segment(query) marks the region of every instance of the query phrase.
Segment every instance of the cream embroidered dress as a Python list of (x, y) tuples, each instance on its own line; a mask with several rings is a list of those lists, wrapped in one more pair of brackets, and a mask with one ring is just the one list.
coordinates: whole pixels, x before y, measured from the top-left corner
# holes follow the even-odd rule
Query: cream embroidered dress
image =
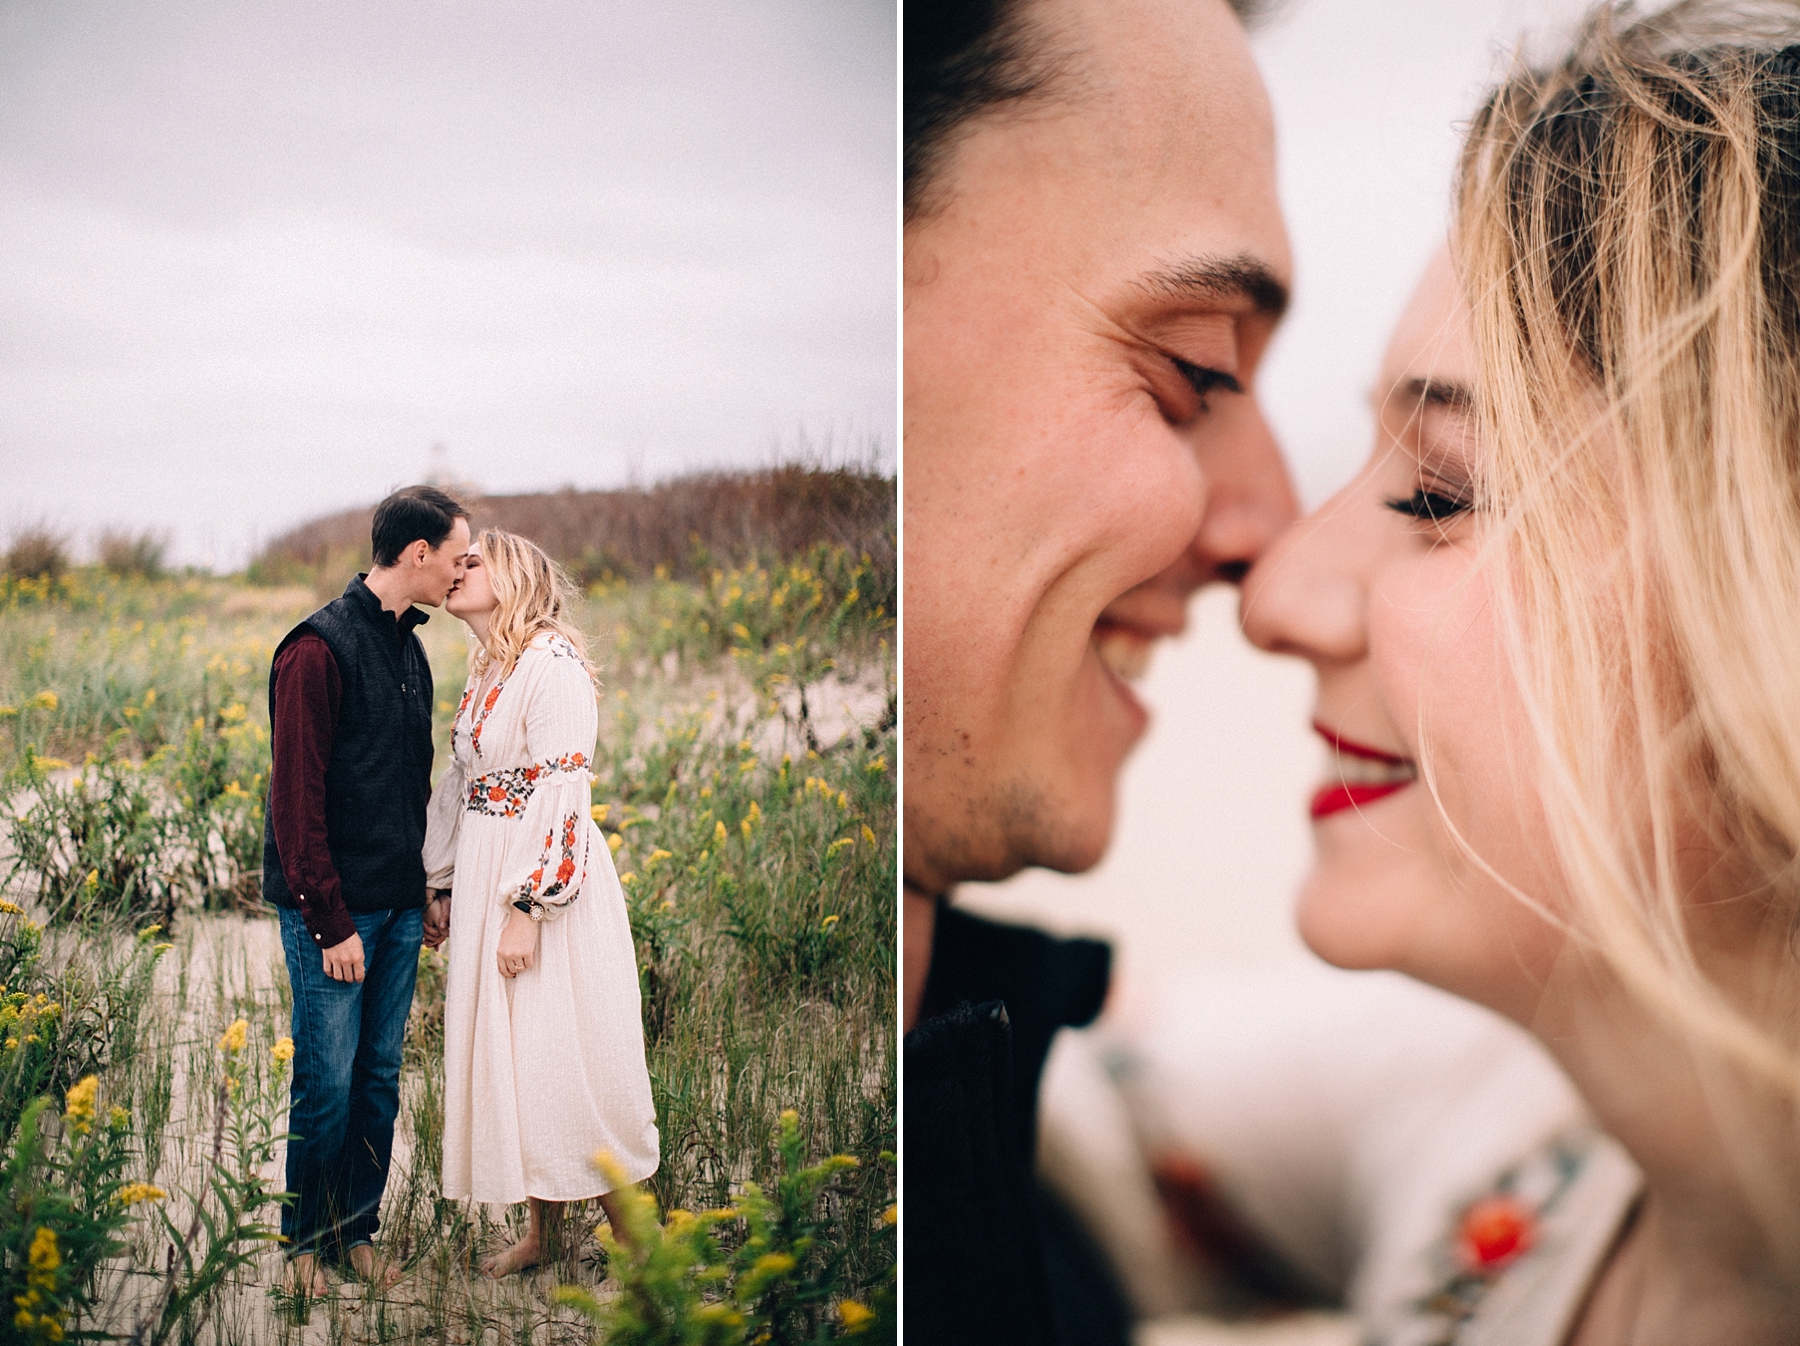
[[(624, 900), (608, 848), (590, 814), (590, 764), (598, 723), (593, 686), (576, 651), (565, 639), (540, 634), (504, 676), (495, 668), (465, 689), (452, 729), (453, 757), (432, 794), (424, 856), (429, 886), (453, 890), (446, 1007), (443, 1195), (496, 1203), (587, 1199), (609, 1188), (590, 1163), (597, 1151), (608, 1151), (633, 1182), (658, 1168), (659, 1143), (643, 1046), (638, 975)], [(497, 970), (497, 941), (519, 897), (544, 906), (534, 967), (508, 981)]]

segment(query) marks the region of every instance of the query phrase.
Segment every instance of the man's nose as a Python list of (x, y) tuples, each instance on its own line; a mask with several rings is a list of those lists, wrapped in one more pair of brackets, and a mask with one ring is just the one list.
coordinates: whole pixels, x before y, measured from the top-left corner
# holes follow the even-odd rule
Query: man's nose
[(1278, 445), (1258, 405), (1249, 400), (1235, 434), (1201, 449), (1201, 465), (1207, 481), (1207, 506), (1190, 552), (1204, 582), (1220, 580), (1239, 583), (1252, 565), (1298, 515), (1296, 496)]

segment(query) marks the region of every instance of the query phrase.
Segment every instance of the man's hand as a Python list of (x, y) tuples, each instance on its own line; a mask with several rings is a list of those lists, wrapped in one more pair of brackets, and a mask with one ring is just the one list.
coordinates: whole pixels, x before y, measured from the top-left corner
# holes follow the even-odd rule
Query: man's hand
[(345, 940), (322, 951), (323, 963), (326, 974), (335, 980), (361, 983), (364, 979), (365, 970), (363, 945), (359, 934), (354, 933)]
[(449, 935), (451, 893), (447, 890), (437, 889), (427, 889), (428, 899), (423, 915), (423, 945), (436, 950)]
[(503, 977), (510, 978), (530, 969), (534, 965), (538, 939), (537, 925), (527, 913), (514, 909), (509, 917), (500, 937), (497, 954), (499, 971)]

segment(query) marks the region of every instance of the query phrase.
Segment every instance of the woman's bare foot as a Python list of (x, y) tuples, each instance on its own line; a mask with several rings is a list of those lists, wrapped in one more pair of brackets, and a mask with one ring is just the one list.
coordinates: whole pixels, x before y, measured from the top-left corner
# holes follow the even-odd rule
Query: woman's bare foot
[(483, 1260), (481, 1267), (483, 1274), (495, 1279), (538, 1265), (541, 1260), (541, 1242), (535, 1231), (503, 1251)]
[(387, 1289), (400, 1280), (403, 1274), (402, 1268), (388, 1259), (377, 1254), (372, 1244), (357, 1244), (349, 1249), (347, 1259), (352, 1270), (360, 1281), (377, 1289)]
[(283, 1292), (297, 1298), (304, 1296), (316, 1298), (330, 1294), (330, 1284), (315, 1255), (311, 1254), (300, 1254), (288, 1260), (283, 1276), (281, 1288)]

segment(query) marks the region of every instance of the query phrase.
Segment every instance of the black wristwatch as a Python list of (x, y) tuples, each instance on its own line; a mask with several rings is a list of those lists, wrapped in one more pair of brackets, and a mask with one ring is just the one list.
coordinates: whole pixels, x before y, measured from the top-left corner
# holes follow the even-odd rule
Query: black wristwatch
[(545, 910), (541, 904), (525, 898), (514, 899), (512, 904), (514, 908), (528, 915), (534, 921), (542, 922)]

